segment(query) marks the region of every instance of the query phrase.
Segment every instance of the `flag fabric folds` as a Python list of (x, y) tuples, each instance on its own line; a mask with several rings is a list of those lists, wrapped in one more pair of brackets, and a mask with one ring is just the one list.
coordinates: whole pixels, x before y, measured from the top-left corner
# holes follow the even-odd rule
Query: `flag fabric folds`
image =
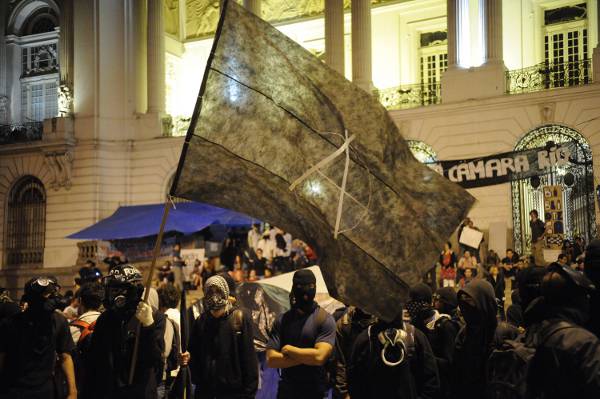
[(270, 25), (232, 1), (225, 2), (171, 193), (177, 196), (232, 209), (271, 223), (307, 241), (319, 253), (321, 269), (331, 295), (343, 302), (357, 306), (384, 319), (393, 319), (399, 309), (394, 305), (406, 298), (409, 285), (417, 282), (425, 271), (432, 267), (444, 243), (468, 211), (474, 200), (466, 191), (415, 160), (388, 113), (373, 95), (365, 92), (325, 65), (314, 56)]

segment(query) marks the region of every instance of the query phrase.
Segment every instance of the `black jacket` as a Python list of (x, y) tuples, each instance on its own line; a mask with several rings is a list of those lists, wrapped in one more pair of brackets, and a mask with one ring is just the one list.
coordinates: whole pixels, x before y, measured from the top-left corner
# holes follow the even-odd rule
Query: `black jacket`
[(150, 327), (141, 327), (137, 360), (133, 383), (128, 387), (128, 381), (133, 350), (135, 333), (139, 321), (133, 316), (125, 321), (109, 309), (98, 317), (91, 341), (89, 351), (85, 361), (86, 373), (86, 381), (83, 387), (83, 394), (87, 397), (97, 399), (115, 399), (119, 398), (138, 399), (149, 399), (157, 397), (157, 381), (162, 375), (164, 346), (165, 316), (159, 312), (153, 312), (154, 322)]
[(220, 318), (215, 318), (208, 312), (204, 312), (194, 322), (189, 344), (189, 351), (191, 356), (190, 367), (193, 382), (196, 386), (196, 398), (254, 398), (258, 385), (258, 362), (253, 343), (254, 336), (253, 327), (250, 316), (244, 313), (236, 322), (234, 315), (242, 310), (235, 310)]
[(377, 338), (378, 333), (382, 330), (379, 323), (372, 326), (369, 333), (369, 329), (362, 332), (358, 337), (355, 342), (348, 371), (348, 387), (352, 399), (368, 399), (375, 398), (398, 399), (409, 399), (417, 398), (424, 399), (437, 398), (440, 390), (440, 384), (436, 361), (428, 341), (424, 334), (414, 327), (414, 352), (408, 362), (395, 367), (386, 366), (381, 359), (382, 346)]
[(443, 315), (434, 322), (431, 322), (425, 325), (424, 332), (430, 344), (437, 363), (440, 380), (442, 396), (447, 398), (447, 394), (450, 389), (451, 381), (453, 376), (451, 367), (453, 359), (455, 339), (461, 327), (458, 321), (447, 315)]
[(492, 286), (484, 280), (474, 280), (457, 293), (460, 297), (462, 291), (474, 299), (481, 321), (481, 325), (477, 327), (468, 324), (463, 327), (456, 338), (452, 369), (454, 374), (452, 390), (455, 398), (470, 399), (480, 399), (485, 391), (486, 383), (485, 371), (487, 364), (487, 360), (494, 346), (497, 323), (496, 313), (497, 309), (495, 294)]
[(336, 364), (335, 377), (335, 381), (333, 389), (333, 397), (336, 399), (342, 399), (346, 397), (348, 393), (347, 374), (347, 366), (351, 359), (352, 351), (355, 342), (358, 336), (370, 325), (375, 321), (375, 318), (360, 318), (357, 314), (355, 308), (351, 307), (336, 323), (335, 360)]
[(542, 398), (546, 399), (563, 398), (600, 398), (600, 342), (596, 336), (580, 326), (584, 322), (585, 318), (582, 312), (572, 308), (558, 308), (546, 307), (545, 312), (547, 319), (537, 326), (538, 336), (537, 340), (538, 345), (529, 369), (528, 380), (528, 393), (530, 398)]

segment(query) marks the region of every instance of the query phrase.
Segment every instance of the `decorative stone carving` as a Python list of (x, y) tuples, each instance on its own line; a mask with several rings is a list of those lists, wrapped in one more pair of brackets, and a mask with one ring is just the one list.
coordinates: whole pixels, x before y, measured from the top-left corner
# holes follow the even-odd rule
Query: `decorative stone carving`
[(59, 86), (58, 93), (58, 112), (60, 117), (68, 116), (72, 114), (73, 106), (72, 92), (69, 86), (64, 84)]
[(179, 35), (179, 0), (165, 0), (163, 4), (164, 10), (164, 14), (165, 32), (172, 35), (177, 36)]
[(544, 104), (540, 104), (539, 107), (540, 113), (541, 123), (544, 124), (552, 123), (554, 120), (555, 108), (555, 104), (553, 103), (546, 103)]
[(4, 95), (0, 96), (0, 124), (7, 124), (9, 123), (10, 107), (10, 100), (8, 96)]
[[(263, 19), (272, 23), (293, 19), (318, 16), (324, 13), (324, 0), (299, 0), (293, 1), (271, 0), (263, 0), (261, 4), (261, 11)], [(186, 37), (189, 39), (209, 36), (215, 32), (219, 16), (219, 0), (187, 0), (185, 5), (186, 9)], [(371, 4), (378, 4), (388, 2), (393, 0), (371, 0)], [(349, 9), (351, 4), (351, 0), (344, 0), (344, 8)]]
[(69, 150), (64, 152), (53, 152), (45, 153), (45, 163), (51, 173), (50, 186), (53, 190), (58, 190), (62, 187), (68, 190), (72, 184), (71, 177), (72, 179), (72, 169), (73, 155)]

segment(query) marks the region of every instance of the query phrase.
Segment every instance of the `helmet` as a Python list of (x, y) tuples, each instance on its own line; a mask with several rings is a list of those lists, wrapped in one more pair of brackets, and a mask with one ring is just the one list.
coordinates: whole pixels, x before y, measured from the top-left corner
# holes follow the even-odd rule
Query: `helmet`
[(57, 281), (55, 277), (45, 276), (39, 276), (31, 279), (25, 284), (24, 291), (24, 295), (23, 299), (27, 302), (35, 301), (58, 293), (60, 289), (60, 286)]
[(142, 282), (142, 274), (138, 269), (128, 264), (122, 264), (114, 267), (107, 276), (102, 279), (105, 287), (105, 297), (103, 303), (106, 309), (110, 309), (116, 311), (120, 311), (133, 314), (141, 298), (144, 288)]
[(25, 285), (24, 290), (23, 300), (28, 303), (29, 307), (32, 311), (44, 311), (48, 313), (52, 312), (60, 306), (62, 298), (59, 293), (60, 287), (55, 277), (45, 276), (31, 278)]

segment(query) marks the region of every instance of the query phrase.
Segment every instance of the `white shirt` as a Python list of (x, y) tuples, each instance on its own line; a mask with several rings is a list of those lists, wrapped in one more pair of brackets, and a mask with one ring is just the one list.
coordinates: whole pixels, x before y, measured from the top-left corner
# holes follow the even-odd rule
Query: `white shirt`
[[(101, 313), (97, 311), (92, 310), (84, 313), (80, 317), (76, 319), (90, 324), (97, 320)], [(81, 335), (81, 328), (74, 326), (70, 326), (70, 331), (74, 342), (76, 345)]]
[(250, 248), (255, 249), (257, 248), (258, 241), (260, 240), (261, 236), (260, 232), (257, 231), (253, 229), (251, 229), (248, 233), (247, 237), (248, 245)]
[(261, 249), (264, 257), (270, 260), (274, 257), (276, 248), (274, 239), (270, 239), (264, 240), (266, 239), (262, 238), (258, 241), (257, 248), (257, 249)]

